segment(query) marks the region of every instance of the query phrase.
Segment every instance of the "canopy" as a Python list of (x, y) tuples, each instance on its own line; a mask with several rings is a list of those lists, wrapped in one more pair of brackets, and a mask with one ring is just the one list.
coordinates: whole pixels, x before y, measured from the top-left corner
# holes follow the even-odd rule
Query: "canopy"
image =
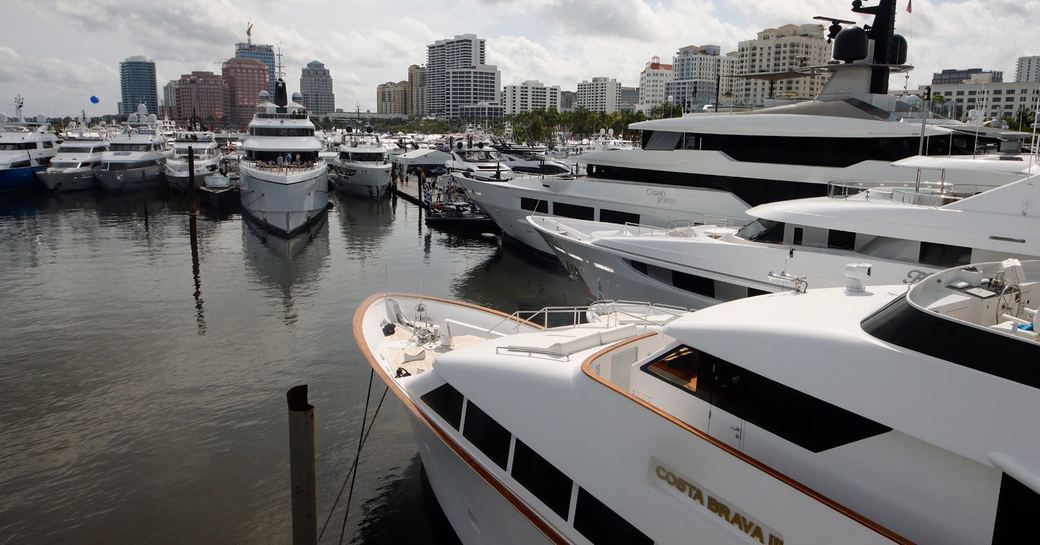
[(451, 155), (445, 152), (434, 149), (416, 149), (403, 154), (392, 155), (391, 159), (393, 163), (405, 166), (444, 166), (446, 162), (451, 159)]

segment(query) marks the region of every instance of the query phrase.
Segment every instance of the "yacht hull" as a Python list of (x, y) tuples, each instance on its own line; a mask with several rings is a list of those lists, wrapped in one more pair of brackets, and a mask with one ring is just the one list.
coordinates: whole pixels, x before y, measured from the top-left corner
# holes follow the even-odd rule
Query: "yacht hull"
[(96, 175), (101, 184), (105, 189), (113, 191), (137, 191), (152, 188), (161, 183), (163, 170), (161, 165), (156, 164), (140, 168), (121, 170), (97, 170)]
[(43, 169), (39, 166), (30, 166), (28, 167), (12, 168), (0, 170), (0, 193), (28, 191), (36, 188), (36, 172)]
[(328, 177), (326, 167), (296, 174), (284, 174), (258, 170), (243, 166), (240, 170), (240, 199), (244, 210), (253, 219), (267, 229), (279, 235), (292, 236), (319, 219), (326, 213), (328, 202)]
[(389, 166), (383, 167), (375, 167), (351, 168), (352, 174), (339, 169), (330, 172), (330, 181), (336, 189), (348, 195), (376, 199), (384, 198), (389, 195), (390, 179), (390, 171)]
[(60, 192), (71, 191), (84, 190), (93, 188), (97, 182), (97, 178), (93, 170), (76, 170), (56, 171), (44, 170), (36, 173), (41, 183), (47, 190)]

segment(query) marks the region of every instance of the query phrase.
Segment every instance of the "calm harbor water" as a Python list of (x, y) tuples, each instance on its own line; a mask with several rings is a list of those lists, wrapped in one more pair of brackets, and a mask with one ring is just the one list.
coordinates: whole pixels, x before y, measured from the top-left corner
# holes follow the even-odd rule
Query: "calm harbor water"
[[(456, 236), (426, 229), (417, 207), (404, 201), (378, 203), (334, 197), (335, 207), (315, 232), (289, 241), (266, 235), (243, 222), (238, 212), (217, 213), (202, 207), (193, 249), (188, 199), (174, 193), (110, 194), (82, 193), (0, 198), (0, 543), (287, 543), (290, 538), (287, 426), (284, 392), (294, 384), (307, 383), (317, 416), (319, 518), (324, 519), (353, 459), (370, 373), (350, 331), (352, 314), (365, 296), (387, 288), (459, 298), (504, 310), (584, 302), (583, 291), (558, 265), (488, 238)], [(455, 539), (423, 483), (419, 461), (402, 406), (389, 394), (363, 453), (344, 542), (367, 543), (455, 543)], [(343, 514), (339, 508), (322, 543), (336, 543)], [(375, 380), (373, 408), (384, 388)]]

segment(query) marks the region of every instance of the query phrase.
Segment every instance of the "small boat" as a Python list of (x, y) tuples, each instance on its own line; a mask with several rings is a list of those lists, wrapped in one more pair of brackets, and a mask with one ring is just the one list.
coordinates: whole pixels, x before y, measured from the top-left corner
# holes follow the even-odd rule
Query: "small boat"
[(458, 201), (454, 202), (439, 202), (430, 205), (425, 218), (426, 225), (435, 228), (481, 232), (497, 231), (497, 227), (494, 221), (474, 204), (468, 201)]

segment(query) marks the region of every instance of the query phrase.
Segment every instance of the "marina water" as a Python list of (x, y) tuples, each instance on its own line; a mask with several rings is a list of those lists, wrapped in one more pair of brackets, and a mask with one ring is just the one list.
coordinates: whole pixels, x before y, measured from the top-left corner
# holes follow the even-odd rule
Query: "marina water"
[[(483, 236), (457, 236), (426, 229), (418, 207), (404, 201), (378, 202), (331, 197), (335, 205), (319, 228), (288, 243), (245, 224), (237, 211), (219, 213), (202, 207), (193, 253), (189, 198), (174, 194), (76, 192), (9, 197), (0, 202), (0, 422), (0, 543), (286, 543), (290, 537), (288, 443), (284, 391), (293, 385), (307, 383), (317, 414), (319, 520), (323, 521), (354, 457), (370, 373), (351, 335), (351, 315), (366, 295), (388, 288), (463, 299), (503, 310), (581, 303), (583, 291), (558, 266)], [(362, 456), (344, 541), (360, 543), (454, 543), (455, 538), (421, 477), (421, 466), (402, 405), (388, 394)], [(343, 514), (341, 502), (322, 543), (337, 541)], [(372, 386), (371, 414), (384, 388), (377, 379)]]

